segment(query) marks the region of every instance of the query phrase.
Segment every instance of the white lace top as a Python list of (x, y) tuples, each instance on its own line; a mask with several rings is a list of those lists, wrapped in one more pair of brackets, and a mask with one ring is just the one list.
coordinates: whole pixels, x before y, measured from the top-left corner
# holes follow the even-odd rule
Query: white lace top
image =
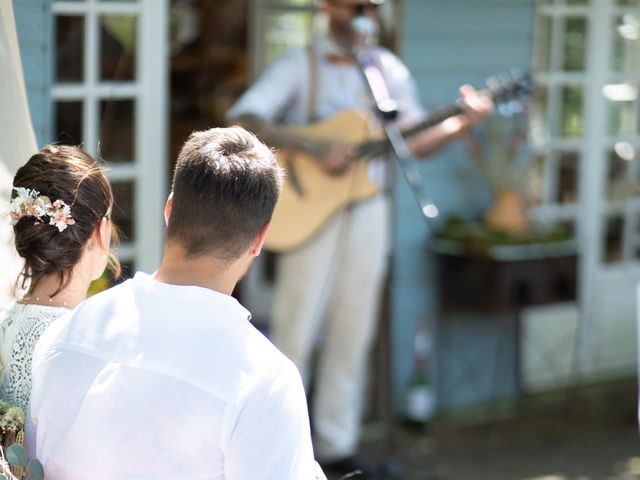
[(56, 318), (69, 311), (65, 308), (16, 303), (6, 310), (0, 311), (0, 366), (1, 370), (0, 391), (1, 398), (19, 406), (26, 411), (31, 391), (31, 368), (33, 351), (36, 343), (44, 331)]

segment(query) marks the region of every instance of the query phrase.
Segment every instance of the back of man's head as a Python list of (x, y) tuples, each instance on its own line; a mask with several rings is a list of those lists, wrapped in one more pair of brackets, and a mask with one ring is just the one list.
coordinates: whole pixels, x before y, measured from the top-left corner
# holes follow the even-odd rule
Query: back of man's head
[(173, 193), (172, 208), (167, 228), (167, 243), (178, 242), (184, 249), (187, 257), (195, 257), (205, 254), (212, 254), (223, 261), (230, 261), (240, 257), (249, 247), (264, 225), (269, 222), (282, 186), (283, 172), (276, 162), (271, 151), (252, 134), (240, 127), (215, 128), (191, 134), (180, 151), (174, 173), (172, 188)]

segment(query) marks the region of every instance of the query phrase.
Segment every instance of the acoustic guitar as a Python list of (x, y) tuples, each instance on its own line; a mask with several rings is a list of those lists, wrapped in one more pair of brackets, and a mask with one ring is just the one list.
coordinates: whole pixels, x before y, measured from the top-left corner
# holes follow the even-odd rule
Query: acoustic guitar
[[(351, 110), (345, 110), (331, 117), (308, 126), (289, 129), (294, 133), (313, 140), (338, 141), (353, 146), (355, 159), (339, 174), (329, 174), (321, 168), (316, 157), (300, 151), (283, 149), (278, 152), (277, 160), (287, 173), (283, 190), (275, 208), (265, 246), (267, 250), (278, 252), (293, 250), (311, 239), (334, 215), (351, 204), (373, 197), (378, 191), (377, 185), (369, 179), (367, 172), (367, 160), (385, 153), (389, 148), (388, 141), (377, 138), (365, 114)], [(531, 82), (527, 76), (521, 75), (508, 81), (489, 81), (490, 88), (478, 92), (491, 98), (497, 104), (531, 92)], [(431, 111), (425, 120), (413, 127), (402, 132), (403, 136), (407, 138), (434, 126), (449, 118), (462, 113), (463, 109), (458, 102)]]

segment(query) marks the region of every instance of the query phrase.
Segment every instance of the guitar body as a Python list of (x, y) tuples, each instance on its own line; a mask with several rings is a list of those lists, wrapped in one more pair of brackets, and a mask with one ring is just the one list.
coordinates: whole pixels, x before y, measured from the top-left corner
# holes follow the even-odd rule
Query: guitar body
[[(378, 190), (377, 185), (370, 180), (367, 174), (367, 163), (365, 157), (355, 161), (343, 172), (337, 175), (330, 175), (320, 168), (315, 158), (296, 151), (281, 150), (278, 155), (278, 161), (287, 173), (283, 191), (275, 208), (270, 229), (265, 242), (265, 248), (278, 252), (293, 250), (308, 241), (339, 211), (351, 204), (374, 196)], [(307, 127), (291, 129), (294, 133), (306, 137), (339, 142), (353, 145), (368, 158), (373, 153), (386, 151), (388, 146), (384, 140), (375, 140), (365, 115), (354, 111), (345, 110), (327, 119)], [(502, 79), (490, 82), (490, 89), (477, 92), (497, 102), (504, 100), (512, 102), (515, 97), (533, 91), (529, 76), (519, 74), (513, 81), (507, 82)], [(459, 101), (431, 111), (425, 120), (401, 133), (407, 138), (434, 126), (451, 117), (465, 112)]]
[[(272, 251), (281, 252), (295, 249), (311, 239), (324, 225), (330, 219), (342, 209), (353, 203), (372, 197), (378, 192), (378, 187), (367, 175), (367, 161), (363, 159), (356, 160), (344, 171), (336, 175), (331, 175), (322, 170), (315, 158), (297, 151), (282, 150), (277, 153), (277, 161), (286, 171), (284, 187), (274, 211), (269, 231), (265, 243), (265, 248)], [(306, 137), (327, 140), (332, 140), (355, 145), (371, 139), (372, 133), (366, 116), (356, 111), (345, 110), (329, 118), (306, 127), (295, 128), (291, 130)]]

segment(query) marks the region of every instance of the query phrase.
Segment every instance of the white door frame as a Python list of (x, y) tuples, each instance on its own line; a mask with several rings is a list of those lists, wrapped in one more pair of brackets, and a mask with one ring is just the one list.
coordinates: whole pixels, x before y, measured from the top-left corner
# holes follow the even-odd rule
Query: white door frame
[[(135, 100), (135, 141), (134, 162), (125, 164), (112, 164), (108, 176), (112, 182), (131, 181), (135, 184), (134, 213), (135, 242), (123, 243), (119, 249), (119, 257), (126, 262), (134, 262), (136, 269), (149, 272), (157, 268), (161, 256), (164, 231), (163, 208), (167, 192), (166, 166), (168, 135), (167, 97), (168, 93), (168, 0), (133, 0), (126, 2), (120, 1), (86, 0), (81, 2), (75, 1), (53, 1), (52, 14), (77, 15), (85, 17), (84, 79), (83, 83), (59, 84), (53, 83), (51, 100), (82, 100), (84, 104), (83, 115), (83, 146), (91, 154), (96, 155), (99, 139), (99, 101), (103, 99), (125, 98)], [(102, 14), (116, 14), (135, 15), (138, 19), (137, 36), (136, 75), (134, 81), (110, 82), (98, 79), (99, 48), (98, 43), (99, 28), (98, 17)]]

